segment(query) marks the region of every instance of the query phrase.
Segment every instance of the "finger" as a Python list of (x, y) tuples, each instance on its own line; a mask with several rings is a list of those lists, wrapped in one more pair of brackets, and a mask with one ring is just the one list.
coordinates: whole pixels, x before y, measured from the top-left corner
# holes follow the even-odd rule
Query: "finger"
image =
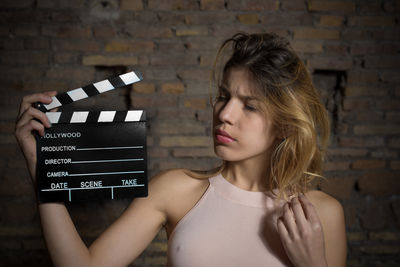
[(286, 243), (287, 239), (288, 241), (289, 234), (283, 221), (280, 217), (277, 222), (277, 225), (278, 233), (281, 239), (282, 243)]
[(41, 111), (36, 109), (31, 106), (31, 107), (26, 110), (21, 116), (19, 120), (17, 121), (16, 125), (16, 129), (21, 126), (26, 124), (31, 120), (35, 119), (40, 121), (41, 123), (47, 127), (50, 127), (51, 125), (49, 120), (45, 113), (41, 112)]
[(296, 223), (300, 229), (301, 230), (307, 229), (306, 228), (307, 220), (301, 204), (298, 198), (299, 197), (293, 197), (291, 201), (290, 206), (293, 212), (293, 215), (295, 219)]
[(299, 200), (303, 208), (306, 219), (310, 222), (319, 222), (319, 218), (316, 212), (315, 208), (305, 195), (300, 195)]
[(20, 127), (17, 133), (17, 135), (23, 138), (26, 136), (31, 134), (33, 130), (38, 132), (40, 136), (44, 136), (45, 129), (43, 125), (43, 124), (40, 123), (34, 120), (30, 120), (29, 122), (25, 124)]
[(298, 232), (297, 227), (293, 213), (290, 209), (288, 203), (286, 203), (283, 208), (283, 216), (281, 217), (284, 224), (290, 236), (294, 239), (296, 239), (298, 236)]
[(51, 97), (56, 95), (58, 93), (55, 91), (48, 91), (50, 92), (40, 93), (34, 94), (25, 96), (22, 101), (20, 107), (19, 112), (19, 116), (24, 113), (24, 111), (31, 107), (33, 103), (40, 102), (44, 103), (45, 104), (50, 104), (52, 101)]

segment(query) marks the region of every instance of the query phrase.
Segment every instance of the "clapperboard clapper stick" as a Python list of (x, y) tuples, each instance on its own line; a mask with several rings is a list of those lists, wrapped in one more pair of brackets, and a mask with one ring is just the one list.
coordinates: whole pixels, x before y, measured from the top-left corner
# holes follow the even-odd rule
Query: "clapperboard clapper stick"
[(49, 104), (36, 103), (36, 107), (45, 113), (53, 125), (45, 131), (44, 137), (37, 136), (37, 178), (39, 201), (44, 202), (67, 202), (142, 197), (147, 196), (146, 118), (144, 110), (112, 111), (83, 111), (61, 112), (46, 112), (54, 108), (62, 106), (124, 86), (141, 81), (143, 77), (137, 72), (130, 72), (116, 77), (95, 83), (54, 96), (53, 101)]

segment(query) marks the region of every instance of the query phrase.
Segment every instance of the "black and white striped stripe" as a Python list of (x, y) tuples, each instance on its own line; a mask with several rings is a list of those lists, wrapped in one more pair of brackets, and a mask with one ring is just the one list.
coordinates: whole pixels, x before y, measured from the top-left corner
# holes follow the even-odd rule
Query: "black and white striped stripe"
[(145, 111), (141, 110), (130, 110), (126, 111), (86, 111), (64, 112), (46, 112), (46, 115), (49, 119), (52, 124), (58, 124), (81, 123), (92, 123), (115, 122), (133, 122), (144, 121), (146, 120)]
[(108, 79), (98, 82), (79, 88), (63, 93), (57, 95), (52, 97), (52, 102), (48, 105), (40, 103), (36, 103), (35, 107), (39, 109), (44, 112), (48, 111), (55, 108), (72, 103), (79, 100), (97, 95), (114, 89), (141, 81), (143, 79), (142, 75), (138, 72), (133, 71)]

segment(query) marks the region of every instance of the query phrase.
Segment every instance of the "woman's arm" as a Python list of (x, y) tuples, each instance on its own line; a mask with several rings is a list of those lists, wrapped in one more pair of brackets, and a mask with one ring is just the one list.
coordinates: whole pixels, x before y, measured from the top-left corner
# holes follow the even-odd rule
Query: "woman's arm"
[[(157, 184), (164, 183), (162, 179), (154, 178), (149, 184), (149, 197), (135, 199), (121, 217), (112, 225), (88, 248), (81, 239), (63, 203), (45, 203), (39, 204), (39, 209), (44, 236), (52, 259), (56, 266), (126, 266), (140, 254), (156, 235), (166, 220), (162, 199), (158, 195), (157, 191), (163, 190), (164, 186), (157, 186)], [(32, 104), (38, 101), (49, 105), (51, 98), (57, 92), (47, 92), (24, 97), (16, 123), (15, 134), (18, 142), (25, 157), (34, 186), (36, 186), (36, 142), (32, 132), (36, 132), (43, 136), (45, 128), (50, 127), (50, 123), (44, 113), (34, 108)]]
[(303, 195), (294, 198), (284, 206), (283, 216), (278, 221), (278, 231), (280, 235), (282, 243), (289, 258), (294, 266), (345, 266), (346, 260), (346, 242), (344, 216), (342, 207), (336, 200), (322, 192), (316, 191), (311, 191), (307, 193), (307, 197)]

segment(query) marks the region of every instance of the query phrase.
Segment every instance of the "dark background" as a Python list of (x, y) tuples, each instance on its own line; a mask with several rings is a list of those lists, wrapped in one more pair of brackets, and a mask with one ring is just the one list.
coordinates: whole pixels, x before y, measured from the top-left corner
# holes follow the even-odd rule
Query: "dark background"
[[(255, 32), (272, 31), (288, 38), (309, 68), (331, 114), (332, 124), (331, 146), (324, 173), (327, 179), (318, 186), (341, 201), (345, 209), (348, 243), (348, 266), (400, 266), (400, 162), (399, 158), (400, 138), (400, 54), (399, 1), (371, 1), (235, 0), (205, 0), (195, 1), (173, 0), (1, 0), (0, 5), (0, 151), (0, 266), (51, 266), (42, 238), (34, 196), (24, 162), (13, 135), (14, 123), (21, 97), (30, 93), (49, 90), (63, 91), (75, 88), (132, 70), (141, 70), (145, 80), (132, 87), (119, 89), (73, 105), (70, 109), (81, 110), (125, 110), (131, 108), (146, 109), (149, 127), (148, 142), (149, 170), (151, 175), (165, 169), (177, 167), (208, 169), (220, 163), (214, 157), (210, 135), (211, 127), (211, 108), (208, 102), (209, 75), (215, 54), (222, 40), (239, 31)], [(89, 243), (125, 209), (130, 200), (118, 200), (68, 206), (85, 241)], [(166, 262), (166, 235), (163, 231), (132, 266), (164, 266)]]

